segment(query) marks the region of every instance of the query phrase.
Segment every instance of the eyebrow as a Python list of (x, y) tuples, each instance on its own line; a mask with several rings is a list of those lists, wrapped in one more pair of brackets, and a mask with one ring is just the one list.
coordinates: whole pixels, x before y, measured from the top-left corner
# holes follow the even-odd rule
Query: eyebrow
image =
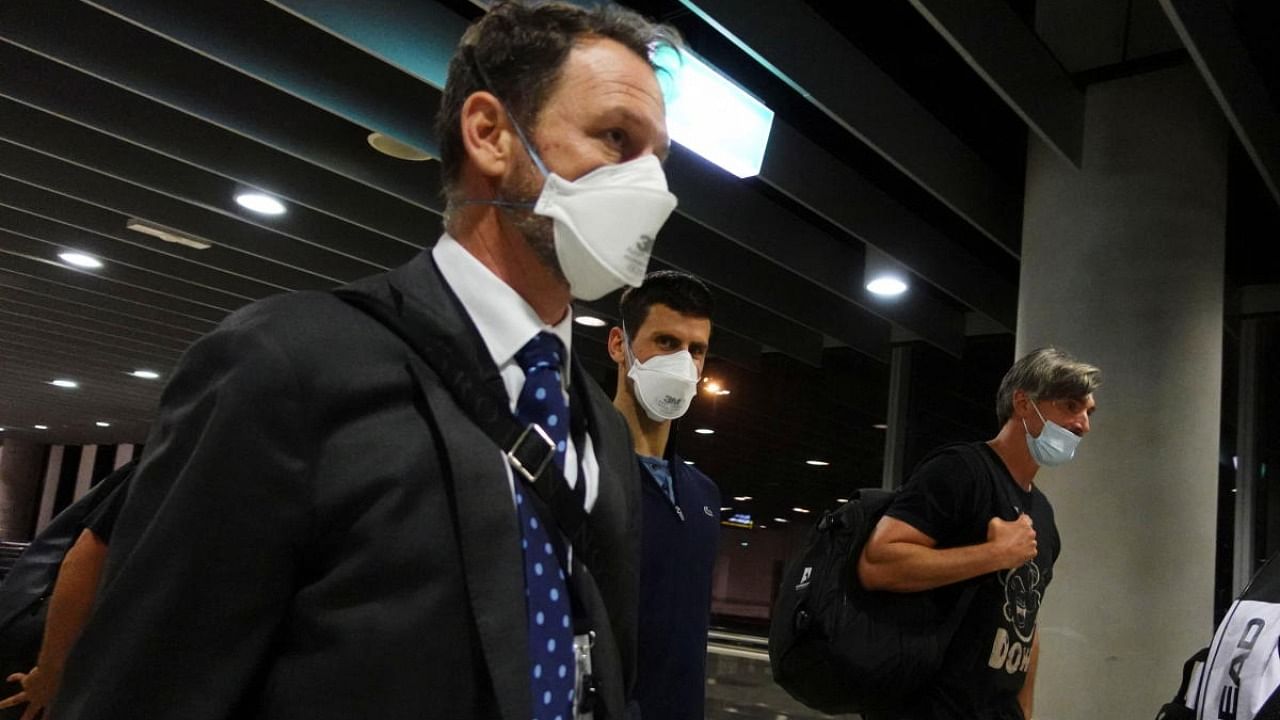
[[(628, 107), (618, 106), (606, 111), (603, 116), (605, 122), (616, 118), (625, 124), (635, 127), (649, 128), (649, 119), (641, 114)], [(665, 122), (660, 127), (660, 134), (659, 139), (663, 142), (654, 149), (654, 154), (659, 160), (661, 164), (665, 164), (670, 154), (671, 140), (667, 132)]]

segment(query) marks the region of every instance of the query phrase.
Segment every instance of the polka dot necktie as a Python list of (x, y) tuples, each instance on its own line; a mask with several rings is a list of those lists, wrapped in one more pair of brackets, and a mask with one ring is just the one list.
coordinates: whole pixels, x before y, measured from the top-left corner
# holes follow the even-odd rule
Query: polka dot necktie
[[(545, 527), (525, 495), (528, 489), (517, 480), (516, 489), (517, 510), (522, 531), (532, 695), (534, 720), (571, 720), (575, 677), (571, 608), (564, 571), (549, 534), (559, 531), (554, 527)], [(568, 407), (563, 394), (561, 370), (564, 347), (557, 336), (542, 331), (516, 353), (516, 359), (525, 374), (525, 384), (517, 401), (516, 416), (523, 424), (538, 423), (556, 444), (555, 465), (558, 472), (564, 472), (569, 426)]]

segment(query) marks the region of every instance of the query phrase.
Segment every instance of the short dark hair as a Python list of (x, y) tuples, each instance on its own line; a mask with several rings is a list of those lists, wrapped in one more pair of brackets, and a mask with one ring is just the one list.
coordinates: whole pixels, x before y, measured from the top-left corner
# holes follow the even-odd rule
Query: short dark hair
[(486, 14), (466, 30), (450, 63), (444, 93), (435, 121), (435, 133), (439, 142), (445, 195), (450, 196), (459, 177), (465, 156), (460, 129), (462, 107), (468, 97), (478, 91), (489, 91), (500, 99), (513, 119), (527, 132), (531, 132), (563, 65), (574, 45), (583, 39), (593, 37), (615, 40), (657, 68), (650, 58), (650, 50), (661, 46), (682, 47), (678, 32), (672, 27), (651, 22), (637, 13), (612, 3), (586, 9), (564, 2), (508, 1), (496, 3)]
[(1049, 400), (1082, 399), (1091, 394), (1100, 386), (1102, 381), (1101, 372), (1096, 366), (1078, 360), (1068, 353), (1055, 347), (1044, 347), (1033, 351), (1018, 360), (1005, 375), (997, 393), (997, 414), (999, 423), (1002, 427), (1013, 415), (1013, 397), (1016, 390), (1022, 390), (1034, 401)]
[(652, 306), (656, 304), (662, 304), (681, 314), (699, 318), (711, 318), (714, 308), (713, 296), (706, 284), (696, 277), (687, 273), (671, 270), (650, 272), (639, 287), (628, 288), (622, 295), (619, 302), (619, 310), (627, 336), (637, 331), (646, 319)]

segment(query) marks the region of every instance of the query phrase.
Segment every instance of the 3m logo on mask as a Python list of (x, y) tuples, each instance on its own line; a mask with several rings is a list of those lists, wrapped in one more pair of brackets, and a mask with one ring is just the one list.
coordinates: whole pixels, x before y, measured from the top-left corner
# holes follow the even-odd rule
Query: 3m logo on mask
[(1242, 670), (1266, 624), (1262, 618), (1253, 618), (1246, 624), (1235, 649), (1228, 672), (1230, 682), (1223, 685), (1219, 698), (1217, 719), (1222, 720), (1234, 720), (1237, 715)]
[(637, 242), (626, 251), (626, 258), (632, 271), (641, 275), (646, 271), (654, 244), (656, 240), (654, 236), (642, 234)]
[(1027, 671), (1031, 660), (1031, 644), (1034, 637), (1036, 618), (1042, 597), (1042, 575), (1035, 562), (1030, 562), (1018, 568), (1001, 573), (1000, 577), (1005, 593), (1005, 601), (1001, 612), (1006, 625), (997, 628), (988, 664), (991, 668), (1012, 674)]

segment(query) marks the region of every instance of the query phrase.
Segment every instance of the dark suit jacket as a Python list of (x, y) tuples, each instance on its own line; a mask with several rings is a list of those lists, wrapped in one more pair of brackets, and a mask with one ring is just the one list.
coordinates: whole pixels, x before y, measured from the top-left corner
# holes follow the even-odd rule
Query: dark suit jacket
[[(54, 711), (59, 720), (264, 718), (309, 720), (530, 718), (531, 712), (520, 535), (505, 465), (496, 446), (465, 416), (432, 373), (419, 383), (407, 368), (410, 351), (388, 331), (329, 293), (297, 293), (263, 300), (236, 313), (190, 349), (169, 385), (115, 535), (96, 612), (73, 653)], [(605, 706), (598, 717), (619, 718), (634, 672), (638, 564), (639, 478), (626, 425), (594, 382), (579, 370), (572, 381), (584, 384), (600, 476), (599, 496), (588, 521), (593, 542), (574, 563), (581, 596), (599, 634), (594, 659)], [(477, 333), (425, 251), (406, 266), (353, 286), (396, 307), (412, 330), (439, 337), (501, 389), (501, 379)]]

